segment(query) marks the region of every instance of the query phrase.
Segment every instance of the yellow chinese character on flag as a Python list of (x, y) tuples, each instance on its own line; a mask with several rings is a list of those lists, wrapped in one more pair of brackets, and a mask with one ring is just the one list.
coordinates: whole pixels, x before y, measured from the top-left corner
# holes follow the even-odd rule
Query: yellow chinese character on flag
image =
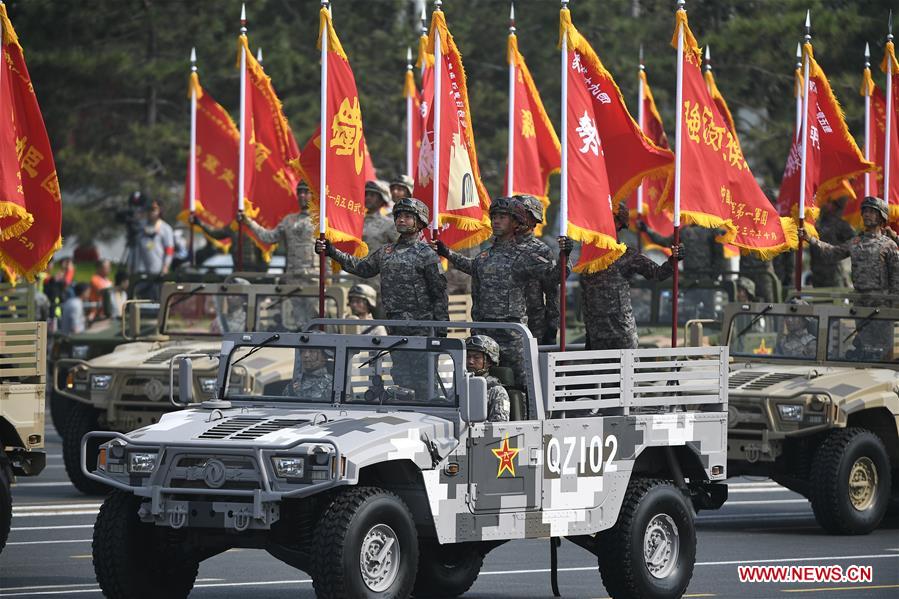
[(522, 124), (521, 122), (521, 133), (523, 138), (532, 138), (536, 136), (535, 126), (531, 110), (523, 109), (522, 108), (521, 113)]
[(362, 138), (362, 129), (361, 110), (359, 104), (358, 97), (354, 97), (351, 105), (349, 98), (344, 98), (337, 113), (334, 117), (332, 123), (332, 135), (329, 146), (336, 148), (336, 154), (340, 156), (353, 156), (355, 170), (357, 174), (361, 173), (364, 161), (364, 152), (361, 144)]

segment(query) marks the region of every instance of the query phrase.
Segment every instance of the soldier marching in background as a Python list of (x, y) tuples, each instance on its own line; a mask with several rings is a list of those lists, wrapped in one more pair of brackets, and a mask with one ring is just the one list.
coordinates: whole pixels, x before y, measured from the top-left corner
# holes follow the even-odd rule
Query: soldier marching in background
[(398, 238), (395, 225), (391, 218), (383, 213), (391, 204), (390, 193), (386, 185), (378, 181), (368, 181), (365, 186), (365, 200), (366, 212), (363, 229), (363, 240), (368, 246), (370, 254), (374, 252), (385, 244), (395, 242)]
[[(724, 269), (724, 260), (723, 247), (715, 238), (725, 232), (719, 229), (711, 229), (694, 225), (680, 226), (680, 243), (690, 251), (683, 261), (682, 273), (684, 278), (689, 280), (718, 279)], [(673, 235), (663, 236), (647, 227), (641, 219), (638, 224), (638, 228), (647, 234), (654, 243), (663, 246), (670, 246), (674, 241)]]
[[(820, 210), (820, 215), (815, 225), (819, 235), (819, 239), (831, 245), (839, 246), (851, 240), (855, 235), (855, 231), (842, 217), (842, 212), (845, 206), (846, 198), (824, 203)], [(811, 283), (813, 287), (846, 287), (850, 285), (851, 277), (844, 259), (833, 260), (824, 256), (819, 246), (811, 245), (810, 253)]]
[(466, 354), (466, 370), (476, 376), (485, 377), (487, 384), (488, 412), (487, 422), (509, 421), (510, 416), (510, 400), (507, 390), (503, 387), (498, 379), (490, 374), (490, 367), (498, 365), (500, 361), (500, 348), (494, 339), (485, 335), (475, 335), (467, 338), (465, 342)]
[(404, 198), (412, 198), (414, 182), (412, 178), (407, 175), (399, 175), (390, 181), (389, 188), (390, 194), (393, 202), (396, 202)]
[[(347, 318), (362, 320), (373, 320), (373, 313), (377, 304), (377, 294), (374, 288), (365, 284), (357, 284), (352, 286), (348, 293), (348, 306), (352, 314)], [(357, 330), (358, 334), (381, 336), (387, 334), (386, 328), (382, 325), (370, 325), (366, 327), (359, 327)]]
[[(532, 280), (527, 283), (525, 293), (527, 324), (533, 335), (541, 344), (555, 344), (559, 326), (560, 310), (560, 297), (559, 280), (547, 278), (542, 280)], [(518, 223), (515, 240), (528, 251), (549, 260), (554, 260), (556, 253), (534, 235), (536, 225), (543, 222), (543, 203), (533, 195), (517, 195), (512, 198), (516, 201), (515, 210), (515, 217)]]
[[(584, 317), (587, 333), (586, 349), (636, 349), (638, 345), (637, 329), (630, 298), (630, 279), (635, 273), (651, 280), (663, 280), (672, 276), (675, 262), (684, 258), (684, 246), (673, 246), (671, 259), (660, 265), (629, 246), (623, 255), (605, 269), (594, 273), (584, 273), (579, 277), (583, 295)], [(627, 227), (629, 213), (625, 202), (621, 202), (615, 217), (616, 227), (619, 231)]]

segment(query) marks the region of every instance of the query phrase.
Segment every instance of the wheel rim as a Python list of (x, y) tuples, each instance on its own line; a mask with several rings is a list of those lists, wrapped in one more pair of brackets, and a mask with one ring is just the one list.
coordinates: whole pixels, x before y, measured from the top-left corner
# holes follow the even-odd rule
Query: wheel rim
[(368, 531), (363, 539), (360, 552), (360, 569), (363, 581), (372, 592), (382, 592), (390, 588), (394, 582), (399, 571), (400, 561), (400, 546), (397, 535), (391, 527), (385, 524), (377, 524)]
[(679, 553), (679, 534), (678, 529), (672, 517), (665, 513), (656, 515), (649, 521), (644, 534), (644, 547), (643, 552), (645, 565), (652, 576), (659, 579), (667, 578), (676, 569)]
[(874, 503), (877, 489), (878, 481), (877, 469), (872, 460), (867, 457), (861, 457), (854, 462), (850, 471), (849, 482), (849, 498), (854, 508), (859, 511), (864, 511), (870, 509)]

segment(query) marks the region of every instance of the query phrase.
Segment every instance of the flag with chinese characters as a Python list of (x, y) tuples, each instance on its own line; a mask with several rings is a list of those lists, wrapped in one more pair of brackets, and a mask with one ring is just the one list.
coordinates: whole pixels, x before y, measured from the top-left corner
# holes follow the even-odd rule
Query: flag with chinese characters
[[(813, 222), (817, 212), (816, 195), (819, 202), (832, 196), (835, 189), (843, 186), (843, 180), (862, 174), (873, 168), (873, 164), (867, 162), (849, 132), (840, 106), (823, 71), (814, 58), (811, 44), (806, 43), (803, 50), (804, 56), (809, 62), (809, 71), (807, 106), (806, 174), (805, 193), (806, 218)], [(802, 151), (803, 137), (800, 123), (799, 134), (794, 136), (780, 188), (777, 203), (778, 210), (781, 216), (798, 217), (802, 171)]]
[(567, 45), (567, 60), (565, 66), (568, 93), (567, 112), (567, 162), (565, 166), (568, 191), (568, 222), (563, 224), (571, 238), (582, 242), (581, 256), (574, 269), (579, 272), (594, 272), (606, 268), (625, 252), (626, 246), (618, 242), (613, 214), (613, 201), (623, 200), (648, 176), (665, 176), (672, 168), (673, 156), (671, 152), (654, 144), (641, 130), (629, 113), (616, 83), (589, 43), (574, 26), (568, 8), (560, 10), (560, 47), (564, 39)]
[(414, 92), (413, 103), (415, 110), (413, 128), (413, 171), (411, 175), (416, 182), (422, 175), (419, 174), (421, 149), (426, 121), (433, 98), (433, 74), (434, 56), (428, 52), (428, 35), (422, 34), (419, 40), (418, 54), (416, 65), (421, 71), (421, 91), (415, 90), (414, 76), (407, 71), (405, 93), (409, 94)]
[[(60, 188), (51, 147), (35, 92), (26, 65), (22, 48), (7, 14), (5, 5), (0, 3), (0, 24), (3, 34), (2, 44), (3, 62), (0, 92), (3, 119), (4, 155), (14, 148), (19, 174), (12, 173), (22, 188), (15, 191), (24, 199), (24, 212), (33, 215), (31, 226), (0, 242), (0, 265), (12, 281), (23, 275), (29, 282), (33, 282), (37, 274), (45, 269), (53, 254), (61, 245), (61, 225), (62, 213)], [(23, 213), (16, 213), (0, 218), (0, 231), (14, 230)], [(8, 156), (4, 156), (2, 177), (10, 176)]]
[[(641, 220), (651, 229), (666, 237), (673, 233), (673, 221), (670, 209), (658, 209), (664, 198), (671, 190), (672, 173), (670, 172), (643, 178), (642, 182), (643, 198)], [(641, 70), (639, 76), (642, 89), (643, 132), (657, 147), (670, 149), (661, 118), (654, 100), (645, 71)], [(631, 217), (632, 228), (636, 231), (637, 205), (637, 190), (628, 197), (627, 203)], [(646, 233), (640, 233), (643, 249), (657, 249), (670, 255), (670, 250), (654, 243)]]
[[(319, 48), (324, 40), (327, 45), (327, 106), (328, 128), (324, 133), (327, 172), (325, 184), (326, 194), (326, 238), (341, 250), (356, 256), (367, 256), (368, 249), (362, 238), (365, 212), (364, 189), (370, 163), (364, 135), (361, 109), (353, 71), (332, 24), (329, 9), (320, 8)], [(310, 206), (310, 212), (317, 227), (320, 216), (320, 157), (322, 133), (319, 128), (303, 149), (298, 160), (292, 160), (291, 164), (306, 181), (312, 193), (313, 201)]]
[[(272, 230), (285, 216), (298, 211), (297, 186), (300, 177), (290, 166), (290, 161), (299, 157), (300, 153), (294, 137), (270, 78), (265, 73), (262, 67), (246, 46), (249, 93), (252, 97), (253, 122), (254, 172), (245, 210), (258, 224)], [(262, 243), (250, 232), (251, 237), (268, 258), (274, 246)], [(242, 43), (246, 45), (246, 37), (241, 37)]]
[(843, 211), (843, 218), (855, 228), (861, 229), (863, 225), (860, 213), (860, 204), (865, 195), (865, 179), (868, 179), (869, 193), (878, 196), (883, 185), (883, 171), (886, 123), (886, 102), (883, 92), (876, 85), (871, 75), (870, 68), (865, 68), (859, 95), (870, 96), (870, 116), (865, 137), (870, 159), (875, 165), (875, 170), (869, 171), (860, 176), (855, 177), (852, 184), (855, 198), (850, 197)]
[(729, 123), (715, 102), (701, 71), (701, 52), (688, 24), (686, 12), (679, 9), (676, 14), (676, 26), (672, 43), (676, 49), (679, 29), (683, 27), (683, 72), (682, 95), (683, 127), (680, 145), (682, 173), (680, 194), (682, 223), (723, 229), (724, 233), (718, 240), (753, 252), (763, 259), (769, 259), (782, 251), (797, 247), (796, 225), (788, 218), (780, 218), (754, 178), (744, 157), (737, 137), (729, 128)]
[[(475, 246), (491, 235), (489, 216), (489, 196), (481, 180), (471, 119), (466, 79), (460, 53), (448, 28), (442, 11), (437, 10), (433, 12), (427, 53), (436, 56), (434, 50), (435, 38), (439, 35), (441, 51), (440, 77), (441, 98), (434, 98), (427, 110), (421, 140), (414, 194), (433, 210), (435, 155), (439, 154), (440, 165), (438, 199), (440, 239), (450, 247), (456, 249)], [(435, 102), (440, 102), (439, 147), (434, 148), (435, 114)]]
[[(212, 228), (220, 229), (231, 226), (236, 213), (237, 201), (237, 179), (239, 132), (237, 127), (226, 110), (212, 98), (208, 91), (201, 87), (197, 73), (191, 73), (189, 93), (196, 93), (196, 192), (195, 217)], [(179, 215), (180, 220), (188, 222), (190, 203), (190, 166), (188, 162), (187, 175), (183, 205), (183, 210)], [(219, 240), (206, 236), (206, 240), (221, 250), (229, 250), (230, 239)], [(203, 233), (202, 228), (196, 227), (197, 232)]]
[(889, 169), (889, 189), (883, 189), (882, 184), (876, 189), (883, 190), (881, 197), (887, 202), (889, 209), (889, 222), (896, 222), (899, 218), (899, 123), (897, 106), (899, 95), (899, 62), (896, 58), (893, 41), (888, 41), (885, 46), (884, 57), (880, 68), (885, 74), (891, 67), (892, 103), (892, 110), (886, 116), (890, 124), (890, 137), (884, 144), (889, 143), (890, 165), (885, 165), (885, 158), (881, 158), (880, 165), (882, 170)]
[[(508, 60), (515, 68), (513, 117), (514, 129), (508, 133), (514, 137), (513, 146), (514, 155), (507, 158), (513, 160), (513, 181), (506, 180), (506, 195), (521, 194), (529, 194), (539, 198), (544, 206), (544, 216), (549, 203), (548, 193), (550, 175), (559, 172), (561, 161), (561, 145), (523, 56), (518, 49), (517, 36), (511, 33), (508, 38)], [(536, 235), (541, 235), (543, 224), (538, 224), (535, 230)]]

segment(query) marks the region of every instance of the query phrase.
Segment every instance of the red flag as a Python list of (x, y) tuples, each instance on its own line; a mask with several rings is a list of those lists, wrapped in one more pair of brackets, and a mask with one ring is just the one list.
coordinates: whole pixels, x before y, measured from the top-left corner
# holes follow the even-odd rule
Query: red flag
[(720, 227), (726, 232), (719, 240), (754, 252), (765, 259), (798, 245), (795, 226), (791, 219), (781, 219), (762, 191), (746, 163), (737, 137), (728, 127), (727, 121), (714, 101), (701, 72), (700, 50), (688, 24), (686, 12), (680, 9), (676, 14), (677, 22), (672, 45), (677, 46), (679, 28), (683, 26), (683, 81), (682, 85), (683, 135), (679, 147), (681, 154), (681, 222), (707, 227)]
[[(211, 97), (209, 93), (201, 87), (197, 74), (192, 72), (190, 80), (190, 93), (196, 93), (197, 99), (196, 126), (196, 197), (195, 214), (197, 218), (213, 228), (223, 228), (229, 226), (234, 219), (236, 204), (239, 131), (227, 111)], [(187, 223), (190, 209), (190, 165), (188, 165), (183, 206), (179, 219)], [(219, 240), (206, 236), (207, 240), (220, 249), (227, 250), (231, 243), (230, 239)], [(202, 228), (196, 227), (197, 232), (203, 233)]]
[(896, 58), (893, 41), (887, 41), (885, 48), (884, 56), (881, 66), (881, 70), (886, 73), (889, 68), (892, 89), (891, 100), (891, 112), (885, 115), (889, 121), (889, 152), (890, 156), (889, 165), (885, 165), (885, 157), (880, 161), (881, 169), (889, 169), (888, 176), (884, 175), (884, 181), (888, 180), (889, 189), (883, 189), (882, 198), (887, 201), (889, 208), (889, 221), (896, 222), (899, 218), (899, 120), (897, 116), (899, 112), (896, 105), (899, 91), (899, 63)]
[(439, 36), (441, 49), (440, 78), (441, 97), (433, 99), (440, 102), (439, 147), (434, 149), (435, 105), (428, 106), (414, 190), (414, 195), (433, 209), (433, 188), (435, 155), (439, 155), (439, 183), (438, 203), (441, 238), (449, 247), (456, 249), (475, 246), (491, 235), (488, 212), (490, 200), (480, 176), (469, 105), (466, 79), (459, 51), (447, 26), (443, 11), (436, 10), (432, 17), (428, 51), (436, 56), (434, 49), (435, 38)]
[[(20, 230), (15, 236), (0, 242), (0, 264), (11, 280), (22, 274), (31, 283), (39, 272), (45, 269), (54, 252), (61, 247), (61, 195), (52, 151), (40, 109), (26, 65), (22, 48), (6, 12), (5, 5), (0, 4), (0, 26), (3, 32), (3, 70), (0, 85), (1, 100), (5, 117), (11, 117), (14, 128), (7, 125), (2, 128), (7, 138), (13, 132), (13, 146), (5, 145), (6, 150), (15, 147), (21, 179), (21, 190), (25, 212), (33, 215), (33, 224), (25, 230)], [(22, 213), (18, 212), (0, 220), (0, 230), (13, 229), (22, 218)], [(4, 158), (3, 178), (11, 173), (6, 167), (9, 158)]]
[[(508, 38), (508, 60), (515, 68), (513, 117), (514, 129), (508, 134), (514, 136), (513, 147), (513, 180), (506, 180), (506, 195), (521, 194), (529, 194), (539, 198), (544, 206), (544, 213), (549, 204), (548, 192), (550, 175), (559, 172), (561, 161), (561, 145), (523, 56), (518, 49), (517, 36), (511, 33)], [(538, 224), (535, 230), (536, 235), (541, 235), (543, 224)]]
[(875, 169), (855, 178), (853, 182), (853, 187), (855, 198), (851, 198), (845, 207), (843, 213), (843, 218), (855, 228), (861, 229), (863, 225), (860, 213), (860, 204), (865, 195), (865, 180), (868, 180), (869, 194), (877, 195), (882, 188), (883, 182), (884, 144), (886, 125), (886, 103), (884, 95), (872, 79), (870, 69), (865, 68), (859, 95), (870, 97), (870, 111), (865, 139), (869, 160), (875, 164)]
[(567, 84), (567, 162), (565, 166), (568, 191), (568, 221), (567, 225), (568, 235), (584, 244), (575, 270), (579, 272), (593, 272), (604, 269), (627, 249), (617, 239), (612, 207), (612, 200), (623, 199), (636, 188), (644, 177), (665, 174), (672, 168), (673, 156), (671, 152), (655, 145), (641, 130), (627, 110), (618, 86), (593, 49), (572, 23), (569, 9), (562, 9), (560, 13), (560, 41), (565, 40), (567, 44), (567, 61), (565, 65)]
[[(428, 53), (428, 35), (421, 34), (419, 41), (418, 59), (415, 65), (421, 69), (422, 88), (420, 92), (415, 91), (414, 104), (416, 111), (413, 133), (413, 171), (411, 175), (416, 181), (424, 176), (420, 171), (420, 160), (421, 150), (426, 123), (433, 100), (433, 70), (434, 58), (432, 54)], [(407, 80), (406, 93), (414, 89), (414, 77), (410, 78), (407, 72)], [(422, 198), (424, 202), (430, 205), (430, 198)], [(409, 83), (411, 78), (411, 88)]]
[[(243, 132), (243, 165), (239, 165), (238, 183), (243, 172), (243, 188), (238, 184), (238, 199), (234, 215), (239, 210), (252, 210), (252, 206), (247, 204), (256, 173), (255, 167), (256, 159), (254, 128), (253, 85), (249, 67), (252, 57), (248, 47), (246, 34), (241, 34), (238, 38), (238, 50), (237, 65), (239, 70), (243, 68), (241, 76), (244, 83), (242, 93), (242, 113), (238, 117), (244, 121), (238, 124), (239, 131)], [(242, 62), (242, 57), (245, 58), (245, 68)], [(242, 191), (243, 197), (239, 197)]]

